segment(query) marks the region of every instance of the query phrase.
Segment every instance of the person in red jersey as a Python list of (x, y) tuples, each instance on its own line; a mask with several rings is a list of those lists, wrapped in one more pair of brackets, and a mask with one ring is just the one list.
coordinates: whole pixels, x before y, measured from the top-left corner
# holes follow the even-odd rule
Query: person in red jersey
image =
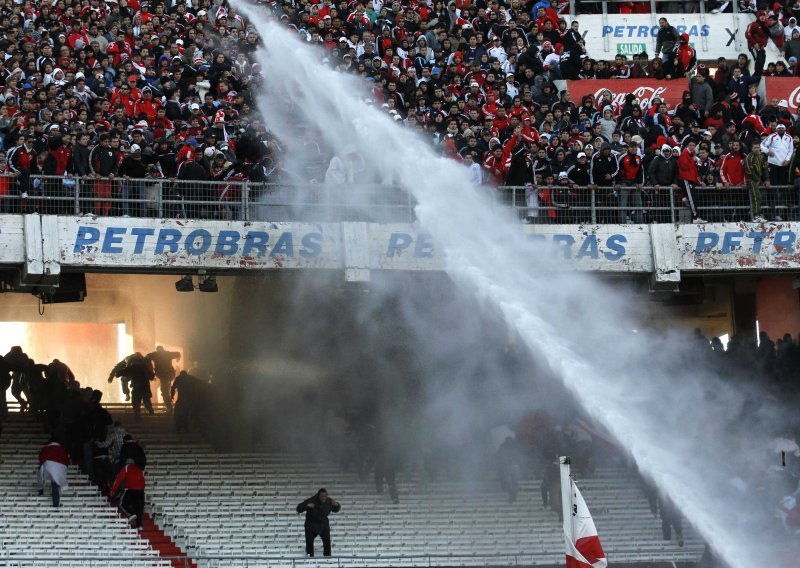
[(127, 515), (129, 523), (134, 527), (141, 528), (144, 511), (145, 496), (144, 498), (145, 481), (144, 472), (135, 464), (133, 459), (127, 459), (125, 464), (121, 469), (111, 489), (111, 495), (115, 497), (121, 497), (119, 506), (123, 513)]

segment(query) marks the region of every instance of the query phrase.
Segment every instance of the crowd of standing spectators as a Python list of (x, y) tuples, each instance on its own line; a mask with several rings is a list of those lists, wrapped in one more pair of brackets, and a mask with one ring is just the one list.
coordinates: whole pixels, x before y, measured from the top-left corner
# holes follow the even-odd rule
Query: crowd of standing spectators
[[(540, 221), (579, 221), (587, 201), (587, 188), (605, 188), (598, 194), (599, 206), (623, 208), (609, 217), (624, 222), (642, 217), (642, 208), (664, 206), (667, 186), (698, 221), (702, 205), (725, 201), (724, 188), (749, 185), (755, 218), (774, 217), (777, 205), (796, 204), (795, 190), (777, 189), (796, 183), (800, 126), (785, 101), (762, 101), (757, 88), (762, 75), (796, 75), (798, 35), (793, 6), (769, 5), (745, 31), (749, 50), (734, 61), (718, 60), (714, 67), (698, 62), (689, 38), (661, 17), (654, 54), (620, 55), (608, 62), (588, 54), (579, 23), (566, 18), (567, 4), (552, 0), (437, 1), (433, 3), (289, 0), (261, 5), (265, 14), (294, 30), (300, 39), (320, 47), (320, 58), (336, 68), (362, 77), (369, 101), (406, 127), (415, 129), (442, 153), (469, 166), (475, 184), (524, 186), (530, 219)], [(257, 31), (225, 1), (163, 2), (159, 0), (12, 2), (0, 2), (0, 207), (5, 212), (73, 213), (75, 191), (81, 192), (80, 212), (107, 215), (235, 218), (240, 187), (230, 181), (280, 181), (283, 161), (280, 133), (272, 133), (255, 108), (256, 95), (265, 78), (254, 55), (260, 43)], [(568, 91), (555, 88), (557, 79), (681, 79), (688, 82), (682, 103), (672, 106), (657, 98), (641, 101), (630, 95), (622, 101), (612, 93), (573, 102)], [(788, 62), (765, 65), (765, 47), (770, 40), (787, 50)], [(744, 165), (757, 142), (768, 162)]]

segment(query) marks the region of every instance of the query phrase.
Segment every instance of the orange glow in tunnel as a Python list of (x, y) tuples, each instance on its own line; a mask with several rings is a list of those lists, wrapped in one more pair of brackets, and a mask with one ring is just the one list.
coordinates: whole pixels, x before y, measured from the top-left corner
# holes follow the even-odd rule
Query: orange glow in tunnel
[[(13, 345), (20, 345), (27, 354), (37, 362), (46, 363), (58, 358), (71, 368), (81, 386), (88, 386), (103, 391), (105, 402), (119, 402), (124, 400), (118, 380), (113, 384), (108, 384), (107, 380), (108, 373), (119, 360), (133, 351), (133, 338), (126, 333), (125, 323), (114, 324), (104, 323), (0, 322), (0, 353), (6, 354)], [(6, 394), (8, 400), (13, 400), (9, 390)]]

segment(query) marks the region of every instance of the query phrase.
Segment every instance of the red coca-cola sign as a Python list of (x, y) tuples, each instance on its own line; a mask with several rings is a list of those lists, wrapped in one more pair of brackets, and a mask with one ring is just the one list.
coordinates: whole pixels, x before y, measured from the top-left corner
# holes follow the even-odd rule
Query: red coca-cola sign
[(788, 101), (790, 111), (794, 113), (800, 109), (800, 78), (796, 77), (765, 77), (766, 102), (768, 102), (773, 98)]
[(571, 96), (572, 101), (579, 105), (584, 96), (590, 95), (595, 99), (595, 104), (599, 105), (606, 90), (611, 91), (613, 102), (621, 106), (625, 101), (625, 97), (629, 94), (633, 94), (641, 106), (649, 106), (654, 98), (659, 98), (673, 108), (682, 101), (682, 93), (689, 88), (686, 79), (667, 81), (644, 79), (612, 79), (610, 80), (593, 80), (567, 81), (567, 89)]

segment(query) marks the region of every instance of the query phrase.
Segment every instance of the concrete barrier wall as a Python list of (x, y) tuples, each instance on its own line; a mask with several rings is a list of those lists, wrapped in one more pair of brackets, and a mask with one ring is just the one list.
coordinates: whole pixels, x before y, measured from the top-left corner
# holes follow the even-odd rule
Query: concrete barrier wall
[[(429, 233), (412, 224), (334, 223), (323, 224), (82, 217), (59, 217), (34, 215), (0, 215), (0, 264), (24, 267), (27, 274), (57, 275), (62, 268), (119, 271), (177, 272), (204, 269), (211, 271), (244, 271), (274, 269), (346, 269), (354, 280), (366, 279), (370, 270), (444, 270), (446, 260)], [(520, 225), (520, 231), (550, 249), (551, 254), (578, 270), (626, 274), (652, 274), (657, 281), (678, 282), (681, 272), (702, 273), (741, 271), (800, 271), (800, 223), (741, 223), (694, 225)]]

